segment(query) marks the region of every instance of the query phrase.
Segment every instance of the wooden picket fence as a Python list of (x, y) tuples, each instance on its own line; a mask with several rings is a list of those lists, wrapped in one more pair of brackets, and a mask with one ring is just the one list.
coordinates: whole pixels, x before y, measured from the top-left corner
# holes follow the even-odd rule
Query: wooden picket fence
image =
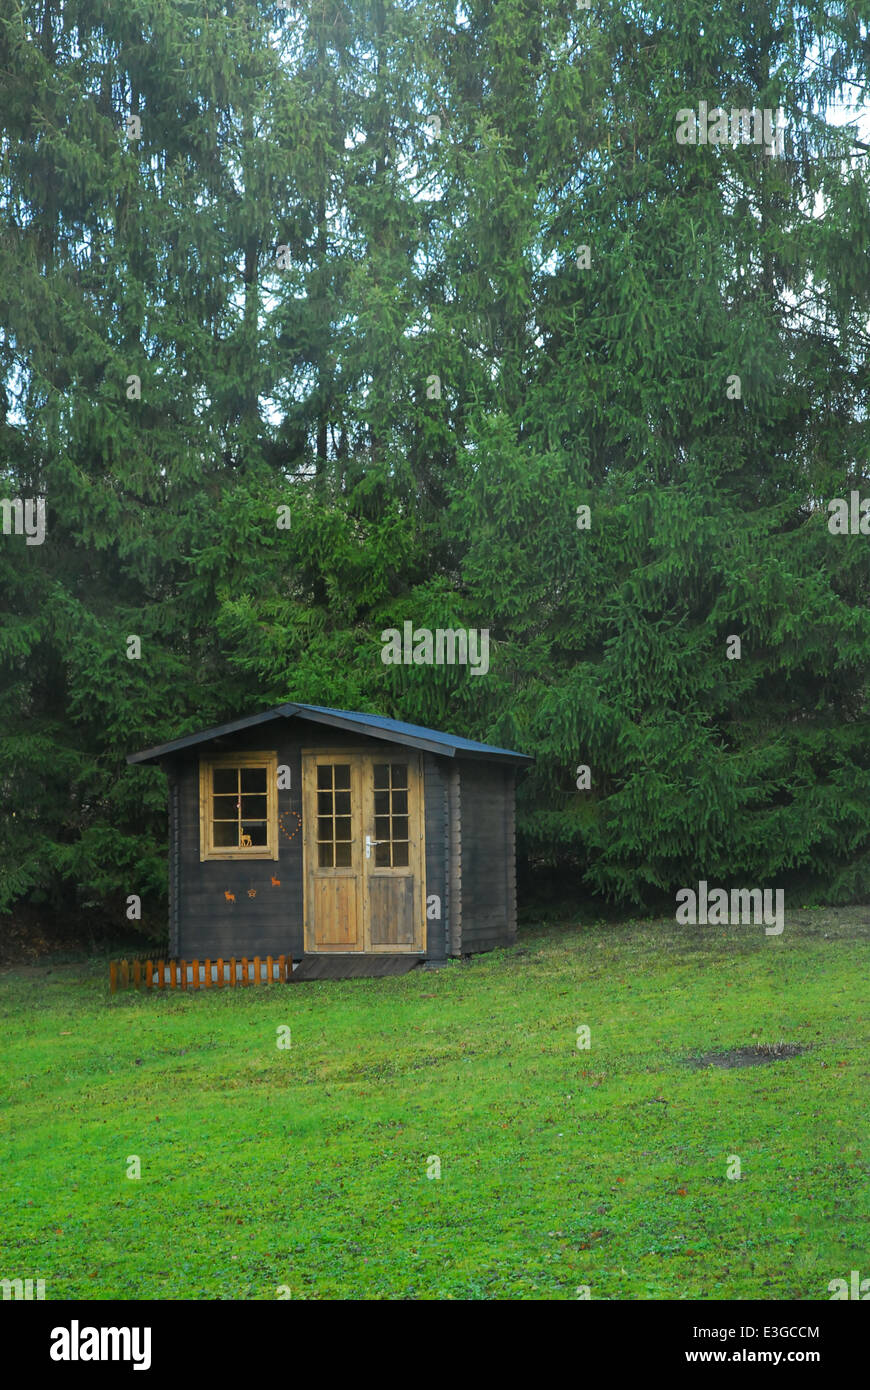
[(110, 992), (129, 987), (152, 989), (200, 989), (232, 987), (290, 981), (292, 977), (292, 956), (264, 957), (196, 960), (130, 960), (110, 961)]

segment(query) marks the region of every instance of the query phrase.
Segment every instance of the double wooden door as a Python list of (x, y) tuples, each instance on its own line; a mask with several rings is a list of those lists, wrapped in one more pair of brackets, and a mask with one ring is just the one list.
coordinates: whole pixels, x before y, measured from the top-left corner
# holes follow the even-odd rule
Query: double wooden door
[(305, 948), (307, 952), (424, 952), (425, 946), (424, 817), (420, 755), (406, 752), (384, 753), (303, 750), (303, 837), (305, 911)]

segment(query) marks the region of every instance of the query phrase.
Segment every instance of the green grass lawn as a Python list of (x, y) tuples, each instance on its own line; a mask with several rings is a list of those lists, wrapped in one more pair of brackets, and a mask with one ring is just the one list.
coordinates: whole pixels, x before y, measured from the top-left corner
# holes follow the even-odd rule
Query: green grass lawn
[[(593, 1299), (829, 1298), (827, 1283), (856, 1269), (870, 1277), (866, 1015), (870, 911), (854, 908), (787, 913), (784, 935), (768, 939), (761, 927), (677, 927), (673, 921), (527, 929), (516, 948), (396, 979), (309, 983), (191, 994), (108, 993), (107, 961), (5, 970), (0, 979), (4, 1066), (1, 1277), (45, 1278), (47, 1298), (275, 1299), (283, 1285), (293, 1298), (574, 1299), (585, 1284)], [(693, 1068), (687, 1060), (707, 1052), (783, 1041), (809, 1049), (788, 1060), (735, 1069)], [(591, 1049), (578, 1050), (578, 1024), (591, 1028)], [(290, 1049), (275, 1046), (282, 1024), (293, 1030)], [(126, 1176), (132, 1154), (141, 1161), (141, 1179)], [(740, 1180), (726, 1176), (734, 1154), (742, 1164)]]

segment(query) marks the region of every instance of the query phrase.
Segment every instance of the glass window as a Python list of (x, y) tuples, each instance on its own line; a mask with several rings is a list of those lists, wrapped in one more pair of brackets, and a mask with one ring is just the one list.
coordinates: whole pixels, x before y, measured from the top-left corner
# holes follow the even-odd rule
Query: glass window
[(380, 763), (373, 766), (374, 783), (375, 863), (376, 867), (390, 868), (408, 867), (409, 862), (408, 763)]
[(352, 866), (352, 831), (350, 777), (351, 764), (322, 764), (317, 765), (317, 842), (318, 864), (321, 868), (346, 868)]
[(210, 836), (203, 848), (205, 856), (212, 851), (233, 849), (240, 850), (269, 848), (269, 812), (268, 768), (264, 766), (245, 766), (242, 762), (235, 764), (206, 765), (203, 774), (205, 778), (203, 788), (207, 795)]

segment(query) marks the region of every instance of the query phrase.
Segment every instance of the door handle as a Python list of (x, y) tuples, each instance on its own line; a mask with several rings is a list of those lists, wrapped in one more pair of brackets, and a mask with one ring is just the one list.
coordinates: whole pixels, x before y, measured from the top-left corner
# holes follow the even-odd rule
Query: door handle
[(374, 839), (369, 835), (366, 835), (366, 858), (370, 860), (372, 847), (388, 842)]

